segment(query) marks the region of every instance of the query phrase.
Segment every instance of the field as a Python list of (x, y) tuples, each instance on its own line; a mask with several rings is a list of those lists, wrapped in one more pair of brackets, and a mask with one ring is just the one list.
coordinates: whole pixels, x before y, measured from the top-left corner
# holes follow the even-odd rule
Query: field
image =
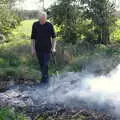
[[(16, 28), (9, 37), (10, 41), (7, 43), (0, 44), (0, 75), (3, 76), (15, 76), (19, 78), (32, 79), (40, 79), (39, 68), (38, 62), (35, 56), (34, 59), (31, 54), (31, 45), (30, 36), (33, 22), (37, 20), (26, 20), (21, 22), (21, 25)], [(111, 55), (116, 54), (116, 50), (118, 55), (119, 53), (119, 48), (118, 50), (115, 44), (114, 49), (113, 51), (112, 48), (100, 46), (93, 50), (88, 49), (88, 51), (85, 47), (85, 45), (83, 42), (83, 46), (81, 43), (81, 45), (77, 44), (74, 48), (76, 49), (75, 51), (77, 52), (76, 56), (71, 60), (69, 65), (64, 66), (66, 70), (70, 70), (71, 71), (75, 70), (76, 71), (82, 69), (84, 65), (85, 64), (87, 63), (95, 57), (95, 55), (101, 56), (101, 54), (106, 54)], [(115, 41), (120, 41), (120, 29), (117, 29), (120, 28), (120, 19), (117, 23), (118, 26), (116, 30), (113, 33)], [(52, 74), (54, 70), (54, 67), (50, 67), (50, 74)], [(68, 45), (67, 48), (71, 49), (69, 50), (71, 51), (73, 47), (72, 45), (72, 47)], [(55, 30), (56, 28), (58, 32), (59, 30), (59, 28), (55, 26)], [(61, 65), (56, 66), (59, 68), (60, 66)], [(92, 58), (91, 56), (92, 53)]]
[[(2, 85), (2, 80), (5, 84), (5, 81), (10, 81), (14, 80), (18, 83), (23, 83), (21, 84), (27, 83), (27, 84), (35, 82), (35, 83), (39, 81), (41, 76), (40, 75), (38, 62), (36, 58), (31, 55), (31, 45), (30, 36), (31, 32), (32, 24), (35, 20), (26, 20), (21, 22), (21, 25), (16, 28), (9, 37), (9, 42), (4, 43), (0, 45), (0, 79), (1, 81), (0, 88), (5, 87), (5, 89), (7, 85), (5, 86)], [(72, 71), (79, 72), (83, 70), (87, 70), (88, 72), (92, 72), (97, 75), (103, 74), (107, 74), (108, 73), (119, 64), (120, 58), (120, 42), (119, 44), (120, 38), (120, 19), (117, 23), (118, 26), (116, 30), (115, 30), (112, 35), (112, 39), (114, 36), (114, 40), (113, 43), (107, 46), (102, 45), (98, 45), (93, 48), (93, 46), (89, 46), (89, 44), (84, 42), (82, 43), (77, 44), (73, 46), (69, 45), (66, 46), (67, 51), (71, 53), (71, 54), (75, 54), (69, 62), (69, 64), (65, 64), (63, 68), (61, 69), (60, 69), (59, 73), (70, 71), (71, 72)], [(92, 114), (97, 115), (96, 113), (91, 113), (88, 115), (89, 112), (85, 110), (86, 111), (80, 112), (81, 111), (76, 111), (73, 116), (70, 116), (67, 112), (69, 111), (63, 110), (63, 108), (58, 111), (58, 114), (52, 112), (53, 116), (54, 116), (54, 113), (58, 119), (61, 119), (62, 116), (64, 120), (66, 119), (66, 117), (70, 120), (70, 119), (75, 120), (76, 118), (80, 120), (84, 120), (92, 116)], [(1, 117), (5, 118), (6, 116), (11, 117), (17, 119), (15, 118), (27, 119), (18, 114), (14, 113), (11, 109), (1, 108), (0, 111), (0, 118), (2, 119)], [(49, 117), (49, 112), (45, 113), (42, 117), (37, 115), (36, 120), (45, 120), (47, 116), (47, 113)], [(56, 71), (55, 71), (56, 66), (54, 66), (50, 65), (49, 73), (53, 75)], [(103, 117), (107, 119), (105, 115), (100, 114), (101, 116), (100, 120)], [(61, 64), (58, 64), (57, 68), (61, 68)], [(55, 26), (55, 30), (56, 28), (59, 33), (59, 28)], [(63, 114), (66, 113), (68, 114), (64, 116)], [(61, 115), (60, 116), (59, 111), (61, 111)]]
[(20, 34), (21, 33), (27, 35), (25, 36), (30, 36), (32, 28), (32, 24), (37, 20), (31, 19), (33, 20), (25, 20), (21, 22), (21, 25), (16, 28), (13, 32), (13, 34)]
[(0, 45), (0, 72), (1, 76), (13, 76), (18, 77), (18, 78), (23, 76), (23, 78), (30, 79), (36, 78), (37, 80), (37, 75), (39, 79), (39, 74), (37, 70), (40, 67), (38, 67), (36, 58), (32, 58), (31, 53), (31, 45), (30, 36), (31, 32), (32, 24), (35, 20), (27, 20), (22, 22), (21, 21), (21, 25), (17, 27), (13, 32), (12, 30), (12, 35), (10, 35), (9, 39), (11, 40), (7, 43), (4, 43)]
[[(40, 75), (38, 62), (36, 58), (37, 57), (32, 57), (31, 52), (31, 39), (30, 39), (32, 27), (33, 22), (37, 20), (33, 19), (34, 20), (26, 20), (21, 22), (20, 26), (19, 26), (11, 32), (13, 33), (9, 35), (7, 42), (0, 44), (0, 76), (11, 76), (15, 78), (13, 79), (25, 79), (30, 80), (28, 79), (36, 80), (40, 80)], [(52, 74), (54, 70), (54, 68), (49, 67), (51, 68), (49, 72)]]

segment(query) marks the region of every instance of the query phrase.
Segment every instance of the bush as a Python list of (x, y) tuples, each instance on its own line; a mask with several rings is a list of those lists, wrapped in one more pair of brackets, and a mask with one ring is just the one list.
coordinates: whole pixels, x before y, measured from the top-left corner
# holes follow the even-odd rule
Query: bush
[(14, 112), (12, 109), (8, 108), (0, 108), (0, 120), (28, 120), (27, 117), (25, 117), (19, 114)]
[[(119, 64), (120, 58), (119, 53), (120, 55), (120, 49), (116, 48), (116, 46), (114, 47), (108, 47), (104, 45), (97, 45), (93, 50), (89, 49), (87, 52), (86, 49), (83, 49), (79, 55), (78, 53), (76, 57), (75, 55), (72, 60), (68, 66), (66, 66), (64, 70), (71, 71), (80, 71), (84, 70), (88, 72), (100, 74), (104, 74), (108, 73)], [(81, 50), (83, 47), (82, 45)]]
[(39, 72), (39, 63), (38, 65), (36, 57), (32, 58), (31, 53), (30, 45), (30, 41), (24, 40), (20, 40), (18, 41), (14, 41), (7, 43), (1, 44), (0, 47), (0, 75), (9, 76), (14, 76), (18, 78), (21, 77), (28, 79), (38, 79), (40, 77)]
[(5, 7), (0, 7), (0, 33), (6, 35), (11, 32), (11, 31), (14, 27), (15, 29), (17, 25), (20, 24), (21, 19), (20, 21), (20, 19), (15, 12), (16, 11), (13, 11), (4, 6)]

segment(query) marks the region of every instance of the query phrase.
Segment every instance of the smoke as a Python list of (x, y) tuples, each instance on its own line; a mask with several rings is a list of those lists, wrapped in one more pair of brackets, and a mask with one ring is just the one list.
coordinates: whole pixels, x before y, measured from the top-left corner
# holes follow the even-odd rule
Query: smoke
[(50, 104), (62, 104), (67, 107), (78, 108), (85, 107), (90, 109), (94, 109), (100, 111), (106, 110), (115, 114), (119, 115), (120, 107), (120, 65), (117, 66), (117, 67), (108, 74), (106, 75), (97, 76), (91, 73), (86, 71), (78, 72), (67, 72), (60, 75), (53, 76), (50, 80), (50, 84), (48, 88), (40, 88), (40, 86), (23, 86), (17, 86), (14, 88), (3, 93), (0, 93), (0, 103), (3, 104), (8, 104), (18, 106), (38, 106)]
[(87, 106), (84, 107), (86, 107), (99, 110), (106, 110), (114, 112), (114, 113), (119, 115), (120, 105), (120, 65), (117, 66), (117, 67), (108, 74), (106, 75), (97, 76), (91, 73), (86, 72), (88, 71), (83, 71), (80, 73), (76, 73), (70, 72), (59, 76), (59, 79), (58, 76), (56, 82), (54, 77), (51, 81), (51, 88), (48, 89), (49, 92), (53, 93), (53, 97), (51, 94), (49, 97), (49, 101), (53, 102), (54, 103), (60, 103), (58, 102), (65, 104), (66, 106), (79, 107), (81, 106), (81, 103), (79, 102), (83, 102), (87, 103)]

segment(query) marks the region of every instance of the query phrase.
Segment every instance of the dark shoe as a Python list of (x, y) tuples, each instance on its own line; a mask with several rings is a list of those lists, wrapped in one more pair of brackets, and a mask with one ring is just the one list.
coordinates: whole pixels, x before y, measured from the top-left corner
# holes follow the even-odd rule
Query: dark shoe
[(40, 87), (43, 88), (48, 88), (49, 84), (49, 79), (48, 78), (44, 79), (46, 78), (42, 79), (41, 79), (40, 83)]
[(43, 77), (42, 76), (41, 82), (45, 84), (48, 84), (49, 82), (49, 77), (47, 76)]

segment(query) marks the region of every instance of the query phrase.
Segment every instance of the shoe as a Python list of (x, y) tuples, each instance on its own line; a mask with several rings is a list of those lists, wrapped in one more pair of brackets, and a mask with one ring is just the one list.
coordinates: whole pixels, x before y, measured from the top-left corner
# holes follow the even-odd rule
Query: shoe
[(49, 82), (48, 78), (46, 79), (41, 79), (39, 86), (42, 88), (48, 88), (49, 86)]
[(49, 77), (47, 76), (43, 77), (42, 76), (41, 82), (45, 84), (48, 84), (49, 82)]

